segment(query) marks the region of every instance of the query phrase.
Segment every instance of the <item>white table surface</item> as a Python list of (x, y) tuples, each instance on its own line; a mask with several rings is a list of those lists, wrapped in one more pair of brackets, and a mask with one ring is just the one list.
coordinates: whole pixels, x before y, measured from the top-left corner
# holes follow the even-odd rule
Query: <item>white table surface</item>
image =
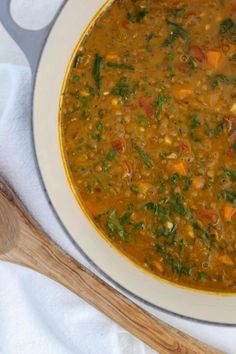
[[(226, 352), (232, 354), (236, 353), (236, 329), (219, 326), (211, 326), (181, 319), (171, 315), (158, 311), (153, 311), (161, 319), (206, 342), (211, 345), (213, 345)], [(46, 24), (52, 17), (62, 0), (12, 0), (12, 14), (19, 24), (31, 29), (36, 29)], [(39, 307), (45, 305), (48, 311), (47, 315), (52, 322), (60, 319), (54, 318), (56, 309), (53, 308), (54, 305), (51, 299), (55, 296), (58, 300), (63, 299), (63, 304), (73, 322), (73, 307), (79, 300), (73, 295), (66, 290), (59, 289), (55, 283), (45, 279), (40, 275), (35, 274), (32, 283), (32, 296), (36, 296), (35, 292), (38, 286), (44, 284), (46, 289), (45, 299), (37, 299)], [(11, 326), (10, 320), (16, 322), (20, 333), (24, 337), (25, 353), (31, 354), (27, 349), (27, 344), (31, 345), (30, 333), (25, 333), (21, 326), (24, 322), (24, 312), (14, 313), (14, 308), (17, 298), (12, 295), (8, 300), (9, 306), (9, 311), (5, 309), (8, 319), (7, 324), (1, 323), (0, 317), (0, 354), (23, 354), (23, 351), (19, 351), (11, 347), (7, 341), (11, 342), (11, 338), (7, 337), (10, 332), (5, 329)], [(111, 330), (113, 325), (110, 320), (103, 319), (104, 322), (99, 331), (99, 323), (88, 326), (84, 329), (84, 340), (88, 342), (87, 351), (79, 351), (79, 346), (66, 344), (62, 342), (60, 350), (49, 346), (48, 352), (54, 354), (75, 354), (103, 354), (93, 346), (93, 340), (94, 336), (104, 336), (104, 341), (106, 338), (106, 329)], [(0, 63), (8, 63), (27, 66), (27, 61), (22, 53), (0, 24)], [(143, 346), (131, 336), (121, 331), (119, 344), (115, 339), (113, 347), (107, 352), (121, 354), (139, 354), (143, 353), (147, 354), (154, 353), (148, 348)], [(13, 279), (13, 269), (17, 277), (17, 281), (22, 284), (26, 281), (30, 271), (24, 270), (11, 265), (4, 265), (0, 270), (8, 273), (9, 279), (9, 290), (12, 279), (16, 283), (16, 278)], [(2, 329), (6, 330), (4, 339), (6, 343), (1, 342), (1, 333)], [(39, 344), (34, 350), (34, 354), (42, 352)], [(103, 316), (99, 317), (94, 316), (95, 320), (100, 321)], [(44, 338), (39, 337), (38, 343), (43, 342)], [(0, 95), (0, 107), (3, 99)], [(89, 311), (96, 312), (88, 307)], [(25, 317), (27, 320), (27, 313), (25, 313)], [(1, 10), (1, 0), (0, 1), (0, 12)], [(5, 85), (1, 81), (0, 85)], [(31, 210), (33, 214), (36, 210)], [(49, 294), (47, 303), (47, 294)], [(44, 333), (39, 335), (43, 337)]]

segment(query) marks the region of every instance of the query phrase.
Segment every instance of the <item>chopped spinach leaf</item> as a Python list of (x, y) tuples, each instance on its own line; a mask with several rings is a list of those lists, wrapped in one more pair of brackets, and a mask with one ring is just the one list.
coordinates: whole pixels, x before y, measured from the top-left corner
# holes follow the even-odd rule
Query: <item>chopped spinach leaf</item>
[(198, 272), (197, 275), (197, 277), (196, 277), (198, 281), (202, 281), (206, 280), (207, 276), (208, 275), (204, 272)]
[(226, 18), (228, 19), (223, 20), (220, 25), (220, 35), (221, 35), (228, 39), (231, 43), (235, 44), (236, 42), (236, 23), (230, 18)]
[(117, 69), (121, 69), (131, 71), (135, 71), (135, 70), (134, 66), (122, 63), (108, 62), (107, 65), (108, 67)]
[(167, 96), (163, 96), (159, 95), (154, 105), (154, 106), (158, 108), (157, 109), (156, 115), (158, 122), (160, 119), (160, 117), (163, 110), (163, 105), (169, 101), (169, 97)]
[(111, 161), (115, 158), (117, 154), (115, 150), (113, 149), (111, 150), (107, 153), (106, 158), (107, 160)]
[(184, 275), (188, 276), (192, 275), (192, 267), (179, 261), (178, 259), (173, 257), (173, 256), (166, 252), (164, 245), (160, 244), (156, 244), (155, 247), (156, 250), (163, 259), (164, 263), (170, 266), (173, 273), (175, 273), (179, 275)]
[(224, 172), (232, 182), (235, 182), (236, 180), (236, 170), (229, 169), (225, 169)]
[(169, 11), (172, 16), (176, 17), (180, 17), (184, 15), (187, 9), (187, 7), (186, 6), (182, 6), (182, 7), (170, 9)]
[(149, 121), (148, 117), (144, 116), (145, 115), (140, 115), (138, 118), (138, 122), (141, 126), (145, 126), (148, 125)]
[(131, 185), (130, 188), (133, 193), (138, 194), (139, 192), (139, 190), (137, 186), (133, 185)]
[(138, 23), (142, 22), (142, 21), (147, 14), (149, 12), (145, 9), (141, 9), (139, 10), (129, 11), (127, 14), (128, 20), (133, 23)]
[(236, 191), (226, 190), (221, 191), (223, 192), (218, 193), (218, 199), (228, 201), (232, 203), (235, 203), (236, 201)]
[(72, 83), (75, 84), (79, 81), (79, 76), (78, 75), (74, 75), (72, 78)]
[(100, 120), (100, 122), (98, 122), (96, 127), (98, 131), (99, 129), (99, 131), (103, 130), (103, 124)]
[(100, 133), (95, 133), (91, 135), (93, 139), (99, 142), (99, 140), (100, 142), (102, 138)]
[(199, 224), (198, 222), (194, 221), (193, 220), (192, 225), (193, 227), (199, 237), (203, 240), (205, 244), (209, 246), (210, 241), (211, 237), (211, 234), (207, 231), (202, 228)]
[(179, 252), (181, 256), (184, 252), (185, 247), (186, 249), (187, 244), (185, 239), (180, 239), (179, 242)]
[(92, 71), (92, 75), (97, 89), (100, 91), (101, 85), (101, 68), (103, 59), (102, 58), (99, 54), (96, 54), (95, 57), (94, 63)]
[(104, 115), (105, 115), (105, 111), (103, 109), (99, 109), (98, 113), (98, 117), (101, 119), (103, 119)]
[(236, 53), (235, 53), (228, 59), (231, 61), (236, 61)]
[(195, 70), (196, 69), (198, 65), (197, 66), (197, 62), (191, 55), (188, 60), (188, 65), (191, 70)]
[(114, 236), (117, 235), (124, 241), (127, 241), (128, 237), (128, 234), (124, 227), (120, 222), (120, 221), (117, 217), (117, 212), (114, 208), (112, 211), (108, 213), (108, 219), (107, 226), (110, 233), (110, 234)]
[(125, 230), (121, 224), (114, 218), (113, 218), (108, 221), (107, 226), (111, 234), (118, 234), (122, 240), (126, 241), (127, 239), (127, 234)]
[(191, 186), (192, 182), (191, 178), (188, 176), (182, 176), (177, 173), (173, 173), (169, 179), (171, 185), (176, 186), (180, 181), (181, 185), (181, 189), (184, 191), (185, 191), (189, 190), (190, 186)]
[(132, 211), (128, 211), (126, 212), (120, 217), (119, 221), (122, 226), (128, 223), (132, 214)]
[(187, 211), (186, 211), (184, 206), (183, 203), (183, 198), (181, 194), (179, 193), (174, 193), (173, 198), (171, 201), (171, 205), (174, 211), (181, 215), (181, 216), (185, 216), (187, 215)]
[(171, 52), (167, 54), (165, 58), (165, 61), (166, 59), (169, 63), (170, 62), (174, 61), (175, 57), (175, 54)]
[(143, 221), (133, 224), (133, 231), (136, 232), (142, 230), (140, 229), (144, 229), (145, 225)]
[(149, 53), (150, 52), (152, 51), (151, 42), (151, 41), (154, 37), (154, 34), (155, 33), (151, 32), (147, 34), (146, 37), (146, 49)]
[(150, 211), (154, 213), (159, 221), (162, 223), (168, 220), (170, 212), (169, 211), (163, 204), (165, 204), (165, 201), (162, 202), (164, 203), (158, 202), (160, 203), (149, 202), (147, 203), (143, 206), (144, 210)]
[(134, 94), (138, 86), (137, 84), (131, 84), (128, 80), (127, 78), (123, 77), (121, 78), (120, 78), (115, 87), (111, 90), (111, 94), (115, 96), (119, 96), (123, 98), (123, 99), (127, 99), (132, 95)]
[(172, 45), (178, 38), (181, 38), (185, 40), (189, 40), (190, 39), (190, 35), (189, 34), (186, 30), (176, 23), (166, 20), (167, 25), (170, 27), (171, 31), (169, 36), (162, 42), (162, 46), (164, 47), (168, 47)]
[(209, 127), (209, 125), (207, 121), (205, 119), (206, 130), (206, 134), (209, 136), (218, 136), (223, 133), (225, 125), (224, 121), (223, 121), (219, 123), (213, 128)]
[(136, 150), (139, 156), (147, 167), (149, 168), (153, 168), (154, 166), (154, 165), (149, 155), (146, 153), (145, 152), (140, 146), (136, 144), (135, 146), (135, 150)]
[(220, 83), (226, 84), (227, 85), (231, 83), (230, 77), (229, 79), (226, 75), (222, 74), (217, 74), (215, 75), (210, 78), (211, 82), (211, 86), (213, 89), (219, 86)]
[(196, 114), (192, 114), (194, 115), (191, 115), (191, 118), (189, 126), (189, 134), (193, 141), (197, 142), (201, 141), (201, 139), (195, 135), (195, 133), (197, 129), (200, 125), (200, 123), (199, 119), (198, 119)]

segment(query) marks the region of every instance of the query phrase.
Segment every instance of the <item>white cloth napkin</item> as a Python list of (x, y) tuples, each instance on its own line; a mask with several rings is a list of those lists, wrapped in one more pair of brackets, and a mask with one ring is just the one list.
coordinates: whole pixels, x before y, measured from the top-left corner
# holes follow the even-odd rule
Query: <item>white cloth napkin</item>
[[(0, 262), (0, 354), (151, 354), (153, 351), (88, 305), (70, 292), (48, 279), (29, 270), (13, 265)], [(91, 265), (82, 257), (64, 233), (57, 221), (48, 203), (42, 190), (36, 168), (31, 145), (30, 116), (30, 72), (28, 67), (0, 64), (0, 173), (15, 189), (33, 215), (37, 220), (56, 242), (85, 265), (92, 269)], [(148, 309), (160, 318), (178, 328), (230, 354), (236, 354), (236, 328), (208, 325), (181, 319), (165, 313)], [(18, 18), (32, 18), (28, 23), (32, 29), (34, 15), (29, 15), (29, 5), (34, 6), (39, 18), (48, 18), (48, 14), (60, 4), (61, 0), (14, 0), (13, 5), (14, 15), (19, 14)], [(0, 27), (0, 61), (13, 61), (19, 63), (23, 62), (18, 51), (10, 43), (7, 53), (3, 52), (3, 43), (7, 43), (4, 31)]]

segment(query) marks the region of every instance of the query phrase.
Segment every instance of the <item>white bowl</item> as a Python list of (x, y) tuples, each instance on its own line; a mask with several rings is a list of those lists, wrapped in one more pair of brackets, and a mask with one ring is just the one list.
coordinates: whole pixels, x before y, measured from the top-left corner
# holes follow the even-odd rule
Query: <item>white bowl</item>
[(64, 168), (60, 145), (60, 131), (58, 127), (58, 114), (61, 90), (70, 59), (75, 48), (84, 32), (103, 8), (109, 5), (112, 1), (96, 0), (69, 0), (66, 4), (55, 23), (44, 48), (38, 70), (35, 87), (33, 110), (33, 117), (34, 137), (37, 157), (43, 180), (53, 206), (61, 221), (78, 246), (98, 268), (117, 284), (130, 293), (150, 304), (183, 316), (210, 322), (230, 324), (236, 324), (236, 296), (232, 294), (218, 294), (195, 290), (179, 286), (153, 276), (134, 264), (109, 244), (98, 232), (86, 215), (77, 201), (71, 188)]

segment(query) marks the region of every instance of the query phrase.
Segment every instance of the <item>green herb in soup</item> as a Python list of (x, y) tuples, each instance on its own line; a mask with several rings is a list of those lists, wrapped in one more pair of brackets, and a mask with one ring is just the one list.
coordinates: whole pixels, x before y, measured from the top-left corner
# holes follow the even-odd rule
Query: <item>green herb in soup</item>
[(206, 290), (236, 292), (236, 66), (236, 1), (202, 0), (159, 0), (115, 0), (98, 19), (75, 54), (64, 89), (61, 110), (61, 123), (64, 153), (68, 170), (77, 194), (94, 222), (115, 246), (140, 266), (161, 277), (182, 285)]

